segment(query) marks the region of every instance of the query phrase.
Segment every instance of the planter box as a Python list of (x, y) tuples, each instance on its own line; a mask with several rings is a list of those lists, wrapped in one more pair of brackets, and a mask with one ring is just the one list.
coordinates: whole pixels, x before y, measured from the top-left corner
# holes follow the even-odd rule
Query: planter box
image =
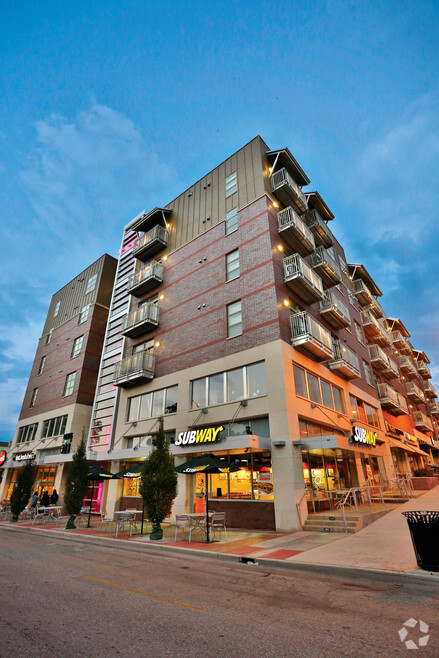
[(437, 476), (432, 477), (412, 477), (413, 490), (429, 490), (433, 488), (439, 484)]

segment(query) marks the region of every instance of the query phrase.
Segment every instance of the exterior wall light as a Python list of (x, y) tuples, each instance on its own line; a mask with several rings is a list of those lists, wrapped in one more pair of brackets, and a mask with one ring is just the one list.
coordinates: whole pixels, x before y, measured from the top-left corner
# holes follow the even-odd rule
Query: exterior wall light
[(159, 297), (159, 300), (162, 301), (165, 299), (165, 295), (163, 294), (162, 293)]
[(157, 349), (158, 348), (162, 345), (161, 344), (158, 340), (157, 343), (156, 341), (154, 345)]
[(163, 258), (163, 261), (167, 261), (168, 260), (168, 256), (166, 254)]
[(286, 307), (289, 307), (290, 305), (290, 303), (288, 299), (284, 299), (283, 301), (283, 305)]
[(283, 248), (284, 249), (282, 245), (280, 243), (277, 247), (277, 249), (279, 252), (283, 252)]
[(273, 204), (272, 204), (274, 208), (278, 208), (279, 206), (279, 204), (275, 201), (273, 201)]

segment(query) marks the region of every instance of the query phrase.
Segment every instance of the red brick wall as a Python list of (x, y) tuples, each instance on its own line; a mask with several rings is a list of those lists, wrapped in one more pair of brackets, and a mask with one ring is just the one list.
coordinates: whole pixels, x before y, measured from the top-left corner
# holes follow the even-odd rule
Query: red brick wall
[(226, 527), (268, 530), (275, 530), (274, 503), (270, 502), (248, 501), (235, 501), (220, 500), (216, 501), (209, 501), (209, 510), (217, 512), (226, 512)]

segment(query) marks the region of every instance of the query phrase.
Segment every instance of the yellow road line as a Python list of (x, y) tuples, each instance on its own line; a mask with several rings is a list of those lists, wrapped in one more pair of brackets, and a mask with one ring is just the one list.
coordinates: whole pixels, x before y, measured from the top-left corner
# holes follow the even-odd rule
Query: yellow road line
[(161, 596), (148, 593), (135, 589), (92, 576), (84, 575), (84, 578), (97, 581), (102, 583), (122, 589), (133, 593), (142, 595), (150, 598), (157, 599), (169, 603), (181, 606), (197, 612), (202, 612), (204, 611), (190, 604), (174, 600), (169, 599)]

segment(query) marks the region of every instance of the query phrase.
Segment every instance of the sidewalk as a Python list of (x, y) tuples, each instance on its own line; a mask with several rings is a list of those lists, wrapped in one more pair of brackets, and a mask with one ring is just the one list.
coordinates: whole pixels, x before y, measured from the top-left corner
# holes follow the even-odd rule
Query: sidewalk
[[(354, 535), (331, 533), (307, 532), (286, 533), (262, 532), (228, 529), (228, 541), (216, 541), (208, 544), (204, 541), (174, 541), (175, 527), (164, 524), (164, 535), (161, 541), (151, 541), (147, 534), (129, 537), (129, 533), (120, 533), (116, 540), (114, 531), (105, 532), (97, 526), (90, 528), (79, 528), (73, 532), (74, 536), (87, 536), (94, 539), (109, 539), (112, 543), (121, 540), (133, 545), (148, 545), (159, 549), (168, 547), (178, 551), (203, 552), (213, 553), (216, 557), (225, 556), (250, 559), (255, 561), (267, 559), (280, 565), (339, 568), (366, 569), (377, 571), (400, 573), (408, 572), (429, 574), (418, 569), (406, 519), (401, 513), (408, 510), (439, 510), (439, 486), (417, 498), (394, 508), (387, 514)], [(24, 521), (14, 524), (4, 521), (0, 523), (29, 530), (42, 530), (52, 533), (73, 534), (65, 529), (65, 524), (41, 526)]]

